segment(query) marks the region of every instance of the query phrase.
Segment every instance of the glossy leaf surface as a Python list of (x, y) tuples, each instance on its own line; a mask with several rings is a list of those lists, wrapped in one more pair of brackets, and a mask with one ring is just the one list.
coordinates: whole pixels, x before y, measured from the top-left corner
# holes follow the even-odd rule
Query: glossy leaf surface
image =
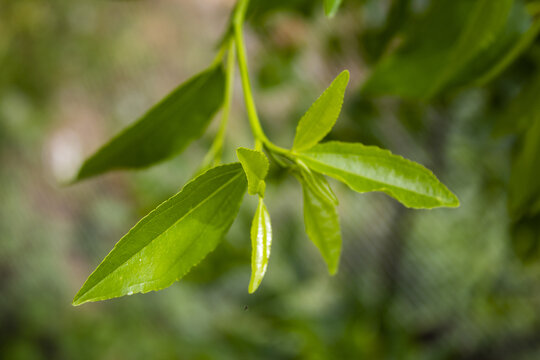
[[(341, 231), (338, 214), (336, 208), (336, 204), (333, 200), (314, 191), (311, 186), (305, 181), (301, 181), (303, 189), (304, 213), (304, 221), (306, 232), (308, 236), (318, 248), (327, 264), (329, 273), (333, 275), (337, 272), (338, 268), (342, 245)], [(323, 186), (331, 190), (329, 185), (322, 175), (317, 181), (326, 183)]]
[(299, 122), (293, 144), (293, 150), (299, 151), (308, 149), (312, 147), (322, 140), (330, 131), (336, 122), (341, 111), (345, 92), (349, 79), (349, 72), (346, 70), (339, 74), (332, 83), (316, 101), (312, 105)]
[(337, 12), (341, 4), (342, 0), (324, 0), (324, 7), (326, 16), (331, 17), (333, 17)]
[(246, 181), (240, 163), (215, 167), (190, 182), (177, 194), (157, 207), (132, 228), (116, 245), (94, 272), (92, 273), (74, 299), (73, 304), (78, 305), (90, 301), (97, 301), (137, 293), (163, 289), (180, 279), (218, 245), (235, 219), (246, 188)]
[(370, 146), (354, 143), (328, 142), (317, 146), (306, 152), (299, 153), (298, 156), (313, 170), (340, 180), (356, 191), (361, 193), (373, 191), (381, 191), (393, 197), (407, 207), (416, 208), (455, 207), (459, 205), (459, 199), (449, 190), (427, 169), (419, 164), (393, 154), (389, 151), (374, 146)]
[(223, 102), (224, 92), (224, 74), (221, 66), (215, 66), (190, 79), (171, 93), (133, 124), (115, 137), (84, 162), (75, 180), (80, 180), (115, 169), (144, 168), (159, 162), (179, 153), (192, 141), (200, 137)]
[(258, 194), (264, 198), (265, 185), (264, 178), (265, 180), (269, 167), (269, 162), (266, 156), (263, 152), (244, 148), (237, 148), (237, 156), (246, 174), (248, 182), (248, 192), (251, 196)]
[(266, 272), (271, 250), (272, 235), (271, 222), (270, 217), (262, 197), (259, 197), (258, 205), (252, 224), (251, 230), (252, 252), (252, 272), (249, 287), (249, 293), (255, 292), (259, 286)]

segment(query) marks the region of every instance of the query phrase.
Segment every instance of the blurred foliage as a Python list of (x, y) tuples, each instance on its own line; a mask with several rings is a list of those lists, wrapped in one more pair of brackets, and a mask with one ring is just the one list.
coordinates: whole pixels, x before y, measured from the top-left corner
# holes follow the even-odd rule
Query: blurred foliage
[[(418, 38), (446, 51), (455, 41), (425, 40), (433, 35), (455, 40), (471, 12), (458, 11), (467, 0), (345, 0), (334, 19), (325, 18), (321, 1), (254, 1), (248, 47), (252, 70), (257, 76), (256, 93), (265, 127), (273, 138), (290, 145), (296, 120), (343, 67), (351, 69), (351, 85), (340, 120), (328, 138), (381, 145), (429, 167), (462, 199), (460, 209), (411, 212), (380, 194), (353, 195), (336, 185), (344, 239), (343, 259), (338, 275), (328, 278), (323, 261), (303, 232), (299, 186), (274, 167), (268, 179), (268, 207), (274, 223), (273, 252), (264, 286), (254, 295), (248, 295), (250, 246), (247, 232), (256, 203), (247, 201), (224, 244), (181, 282), (164, 291), (71, 308), (71, 300), (78, 287), (121, 235), (148, 211), (178, 189), (195, 170), (211, 138), (205, 138), (179, 159), (131, 176), (118, 173), (65, 189), (56, 184), (111, 133), (137, 118), (145, 109), (211, 60), (213, 48), (226, 24), (232, 1), (117, 1), (109, 2), (10, 0), (0, 2), (0, 307), (0, 359), (212, 359), (265, 358), (346, 359), (535, 359), (540, 357), (540, 208), (538, 183), (540, 136), (536, 95), (539, 81), (540, 43), (535, 35), (506, 69), (488, 82), (459, 80), (494, 68), (534, 23), (537, 18), (538, 1), (515, 1), (505, 23), (519, 30), (499, 34), (476, 54), (456, 63), (446, 58), (434, 68), (459, 65), (460, 71), (431, 97), (402, 99), (396, 91), (383, 91), (377, 99), (361, 91), (369, 74), (376, 74), (388, 59), (411, 54)], [(241, 143), (249, 139), (239, 99), (229, 136)], [(416, 73), (404, 91), (433, 80), (422, 63), (409, 60), (407, 70)], [(442, 33), (421, 30), (432, 8), (457, 4), (436, 21)]]

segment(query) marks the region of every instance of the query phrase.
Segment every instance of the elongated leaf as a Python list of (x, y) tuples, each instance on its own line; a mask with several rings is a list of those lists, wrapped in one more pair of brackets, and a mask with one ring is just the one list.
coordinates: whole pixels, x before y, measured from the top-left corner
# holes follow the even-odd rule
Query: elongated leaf
[(337, 12), (341, 4), (342, 0), (324, 0), (324, 4), (325, 12), (326, 16), (331, 17), (333, 17)]
[(313, 104), (301, 119), (298, 125), (293, 145), (293, 150), (299, 151), (311, 148), (324, 138), (330, 131), (337, 120), (341, 110), (345, 92), (349, 79), (349, 72), (346, 70), (339, 74), (332, 83), (317, 100)]
[[(374, 96), (388, 94), (412, 98), (429, 99), (454, 82), (454, 77), (462, 74), (469, 63), (496, 44), (509, 21), (513, 0), (502, 0), (498, 1), (486, 0), (471, 1), (467, 0), (439, 0), (432, 3), (431, 7), (419, 20), (412, 22), (412, 26), (406, 31), (404, 43), (379, 63), (363, 88), (365, 94)], [(470, 81), (475, 80), (477, 73), (474, 78), (466, 79)]]
[(300, 176), (299, 180), (304, 186), (308, 186), (311, 192), (320, 197), (335, 205), (339, 203), (337, 198), (324, 176), (316, 172), (311, 171), (301, 160), (296, 160), (300, 166), (299, 176)]
[(395, 155), (390, 152), (374, 146), (370, 146), (354, 143), (329, 142), (320, 144), (308, 151), (296, 155), (313, 170), (335, 178), (345, 183), (352, 189), (360, 193), (374, 191), (381, 191), (395, 198), (407, 207), (416, 208), (431, 208), (444, 206), (455, 207), (459, 205), (459, 200), (427, 169), (419, 164)]
[[(312, 186), (302, 179), (304, 206), (304, 220), (306, 232), (308, 236), (318, 248), (327, 264), (329, 273), (333, 275), (337, 272), (338, 268), (342, 245), (341, 233), (338, 215), (336, 209), (336, 203), (331, 199), (312, 190)], [(322, 186), (332, 191), (326, 180), (322, 176), (316, 181), (326, 183)]]
[(237, 156), (246, 174), (248, 182), (248, 194), (253, 195), (258, 194), (262, 197), (264, 197), (265, 185), (264, 178), (265, 180), (269, 167), (269, 162), (266, 156), (262, 152), (245, 148), (237, 148)]
[(190, 182), (177, 194), (163, 203), (145, 217), (124, 236), (87, 280), (73, 301), (74, 306), (90, 301), (97, 301), (137, 293), (163, 289), (181, 278), (219, 244), (236, 217), (246, 186), (246, 181), (240, 163), (215, 167)]
[(203, 133), (213, 116), (222, 104), (224, 93), (224, 74), (221, 66), (215, 66), (191, 79), (179, 87), (151, 109), (136, 122), (115, 137), (84, 162), (75, 180), (83, 179), (116, 169), (141, 168), (149, 166), (166, 159), (180, 152), (192, 141), (200, 137)]
[(265, 274), (270, 256), (272, 236), (271, 222), (270, 217), (262, 197), (259, 197), (258, 205), (252, 224), (251, 230), (252, 252), (252, 272), (249, 287), (249, 293), (255, 292), (259, 286)]

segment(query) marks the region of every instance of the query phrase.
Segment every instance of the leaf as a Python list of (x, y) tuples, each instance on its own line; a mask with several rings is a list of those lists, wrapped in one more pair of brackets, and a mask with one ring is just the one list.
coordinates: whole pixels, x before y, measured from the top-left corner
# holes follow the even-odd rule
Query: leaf
[(508, 22), (513, 0), (502, 0), (498, 1), (486, 0), (471, 1), (465, 0), (441, 0), (432, 3), (430, 9), (418, 20), (411, 23), (412, 25), (405, 34), (405, 39), (400, 47), (380, 62), (364, 85), (363, 92), (368, 95), (375, 96), (389, 94), (410, 98), (429, 99), (447, 87), (453, 81), (454, 77), (460, 74), (476, 56), (490, 48), (497, 40)]
[(342, 0), (324, 0), (324, 7), (326, 16), (331, 17), (335, 16), (341, 4)]
[(419, 164), (395, 155), (389, 151), (373, 146), (367, 146), (356, 143), (330, 142), (318, 145), (306, 152), (298, 153), (297, 156), (313, 170), (332, 177), (345, 183), (352, 189), (361, 193), (373, 191), (381, 191), (393, 197), (407, 207), (416, 208), (455, 207), (459, 206), (459, 200), (427, 169)]
[(312, 192), (319, 197), (326, 199), (329, 202), (335, 205), (339, 203), (337, 198), (324, 176), (318, 173), (311, 171), (301, 160), (297, 160), (297, 162), (300, 167), (300, 172), (299, 170), (300, 177), (299, 181), (301, 181), (303, 185), (308, 186), (311, 191)]
[(140, 221), (121, 239), (98, 267), (89, 277), (73, 301), (74, 306), (90, 301), (98, 301), (140, 292), (144, 293), (165, 288), (180, 279), (218, 245), (235, 219), (246, 187), (246, 181), (239, 163), (216, 167), (199, 176), (184, 186), (180, 192), (160, 205)]
[(296, 132), (292, 149), (296, 151), (301, 151), (311, 148), (324, 138), (330, 131), (336, 122), (341, 111), (345, 92), (349, 79), (349, 72), (346, 70), (339, 74), (329, 87), (324, 92), (312, 105), (300, 120)]
[(253, 220), (251, 229), (252, 251), (252, 273), (249, 285), (249, 293), (255, 292), (259, 286), (265, 274), (270, 256), (271, 249), (272, 233), (270, 217), (262, 197), (259, 197), (258, 206)]
[[(333, 275), (337, 272), (339, 264), (339, 260), (341, 252), (342, 242), (339, 220), (336, 208), (337, 202), (330, 198), (314, 191), (312, 185), (304, 179), (311, 176), (304, 174), (299, 179), (303, 187), (304, 209), (304, 220), (306, 232), (308, 236), (318, 248), (327, 264), (329, 273)], [(312, 173), (318, 175), (317, 182), (322, 182), (324, 188), (328, 188), (333, 196), (333, 193), (325, 178), (321, 174)]]
[(269, 166), (269, 162), (266, 156), (261, 151), (257, 151), (241, 147), (237, 149), (237, 156), (246, 174), (248, 182), (248, 194), (253, 195), (258, 194), (262, 197), (264, 197), (265, 188), (265, 184), (264, 180), (268, 172)]
[(221, 66), (215, 66), (199, 74), (180, 86), (151, 109), (136, 122), (115, 137), (84, 162), (75, 180), (80, 180), (115, 169), (142, 168), (152, 165), (179, 153), (192, 141), (200, 137), (203, 133), (213, 116), (222, 104), (224, 93), (224, 74)]

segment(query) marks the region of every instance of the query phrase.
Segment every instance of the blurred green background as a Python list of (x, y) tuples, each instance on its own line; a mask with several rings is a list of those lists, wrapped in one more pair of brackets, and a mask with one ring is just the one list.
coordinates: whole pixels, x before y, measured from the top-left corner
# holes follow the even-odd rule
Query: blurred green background
[[(256, 201), (247, 197), (239, 216), (223, 244), (183, 280), (163, 291), (73, 307), (70, 302), (82, 283), (124, 233), (147, 212), (179, 190), (195, 172), (217, 128), (217, 120), (204, 137), (179, 157), (143, 172), (118, 172), (68, 187), (60, 185), (76, 171), (84, 157), (186, 79), (210, 63), (234, 0), (83, 1), (79, 0), (0, 0), (0, 359), (540, 359), (540, 262), (537, 258), (539, 237), (540, 103), (535, 90), (540, 88), (540, 41), (531, 41), (503, 72), (482, 87), (462, 81), (428, 98), (409, 97), (380, 86), (376, 97), (360, 90), (377, 64), (405, 42), (403, 54), (414, 53), (414, 39), (432, 36), (421, 21), (434, 3), (450, 3), (446, 0), (346, 0), (334, 20), (324, 17), (321, 0), (256, 0), (246, 35), (255, 94), (265, 129), (278, 144), (290, 145), (298, 118), (344, 67), (350, 70), (352, 77), (341, 118), (329, 138), (381, 146), (426, 165), (461, 198), (461, 208), (426, 211), (410, 211), (383, 194), (356, 194), (333, 181), (339, 200), (344, 246), (339, 274), (331, 278), (320, 255), (303, 231), (300, 185), (288, 174), (273, 167), (266, 200), (273, 221), (274, 241), (268, 272), (260, 289), (252, 296), (247, 291), (250, 272), (249, 228)], [(224, 160), (234, 161), (234, 147), (252, 145), (237, 80), (233, 113)], [(422, 61), (449, 45), (442, 40), (425, 45), (430, 51), (408, 66), (422, 74)], [(452, 25), (438, 30), (450, 35), (466, 11), (444, 17)], [(462, 70), (471, 78), (489, 66), (478, 62)], [(514, 26), (525, 31), (535, 18), (517, 18)], [(510, 38), (493, 56), (503, 56), (517, 40)], [(525, 210), (511, 207), (515, 198), (524, 198)], [(517, 2), (534, 12), (536, 1)], [(407, 90), (427, 79), (413, 78)], [(492, 51), (494, 39), (483, 48)]]

